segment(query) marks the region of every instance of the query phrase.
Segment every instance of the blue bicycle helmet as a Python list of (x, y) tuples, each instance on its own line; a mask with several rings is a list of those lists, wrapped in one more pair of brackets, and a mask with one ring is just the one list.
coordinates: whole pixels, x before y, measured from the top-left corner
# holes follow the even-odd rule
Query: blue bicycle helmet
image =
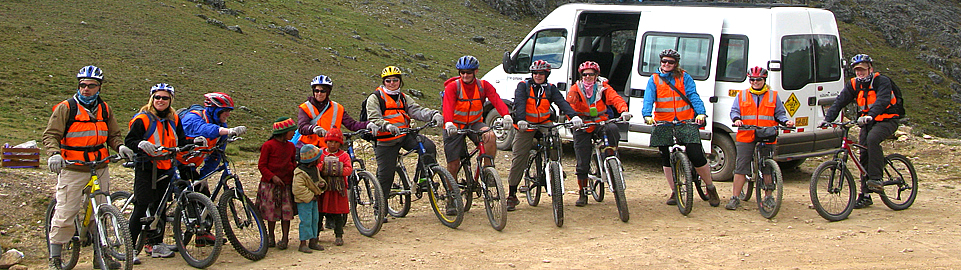
[(81, 68), (77, 75), (77, 80), (90, 79), (94, 79), (98, 81), (103, 81), (103, 73), (101, 69), (92, 65)]
[(153, 95), (155, 92), (160, 91), (166, 91), (172, 96), (174, 96), (175, 91), (174, 87), (166, 83), (159, 83), (150, 88), (150, 95)]
[(310, 87), (312, 88), (316, 85), (326, 85), (332, 87), (332, 80), (328, 77), (324, 75), (319, 75), (312, 79)]
[(468, 55), (460, 58), (458, 60), (456, 64), (456, 69), (461, 70), (479, 69), (479, 61), (473, 56)]
[(864, 62), (871, 64), (873, 64), (873, 60), (869, 55), (865, 54), (858, 54), (851, 58), (851, 62), (850, 66), (853, 67), (858, 64)]

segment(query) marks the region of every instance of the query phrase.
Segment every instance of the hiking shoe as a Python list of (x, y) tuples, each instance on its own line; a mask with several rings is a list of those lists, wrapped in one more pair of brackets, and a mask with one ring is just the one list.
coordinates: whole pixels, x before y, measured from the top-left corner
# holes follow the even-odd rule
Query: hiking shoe
[(666, 202), (667, 205), (676, 205), (677, 203), (676, 194), (672, 192), (669, 196), (669, 198)]
[(580, 207), (586, 206), (588, 203), (587, 199), (588, 199), (586, 194), (583, 189), (579, 191), (579, 196), (576, 202), (575, 201), (575, 206)]
[(709, 203), (712, 207), (716, 207), (720, 205), (720, 200), (715, 187), (713, 184), (707, 186), (708, 195), (709, 199), (708, 198)]
[(318, 243), (320, 242), (316, 239), (313, 239), (309, 241), (308, 247), (309, 249), (321, 251), (325, 250), (325, 248)]
[(884, 186), (882, 181), (880, 180), (868, 180), (865, 182), (869, 190), (876, 191), (878, 192), (883, 191)]
[(768, 195), (763, 199), (762, 204), (767, 208), (774, 208), (776, 203), (776, 202), (773, 196)]
[[(109, 257), (105, 258), (107, 265), (107, 269), (111, 269), (111, 270), (115, 269), (119, 269), (123, 266), (120, 263)], [(99, 264), (95, 262), (94, 265), (94, 269), (104, 269)]]
[(725, 209), (730, 210), (735, 210), (739, 207), (740, 203), (740, 201), (737, 196), (732, 196), (728, 203), (725, 205)]
[(300, 245), (298, 249), (298, 251), (303, 253), (307, 253), (309, 254), (313, 252), (307, 245)]
[(448, 207), (450, 208), (447, 208), (445, 213), (446, 213), (447, 216), (456, 216), (458, 214), (457, 211), (452, 207)]
[(172, 252), (178, 252), (179, 250), (176, 245), (171, 244), (159, 243), (155, 245), (165, 246), (163, 247), (165, 247)]
[(286, 240), (282, 241), (279, 241), (276, 246), (278, 249), (282, 250), (286, 250), (288, 246), (288, 241)]
[(174, 256), (174, 254), (166, 245), (162, 244), (156, 244), (151, 247), (149, 253), (150, 251), (150, 256), (153, 258), (170, 258)]
[(872, 198), (867, 194), (859, 194), (854, 206), (855, 209), (860, 209), (865, 208), (873, 204)]
[(213, 245), (216, 243), (216, 239), (212, 234), (206, 233), (204, 234), (198, 234), (196, 237), (195, 242), (195, 246), (198, 247), (204, 247), (207, 245)]
[(342, 237), (336, 237), (335, 242), (334, 240), (334, 245), (337, 246), (341, 246), (345, 243), (344, 242)]
[(138, 265), (142, 264), (141, 260), (139, 258), (139, 252), (137, 252), (133, 257), (132, 261), (133, 265)]
[(507, 198), (507, 211), (514, 211), (516, 210), (516, 206), (519, 205), (520, 202), (517, 197), (512, 195)]
[(50, 257), (48, 261), (48, 265), (47, 269), (50, 270), (61, 270), (62, 268), (62, 261), (61, 257), (57, 256), (55, 257)]

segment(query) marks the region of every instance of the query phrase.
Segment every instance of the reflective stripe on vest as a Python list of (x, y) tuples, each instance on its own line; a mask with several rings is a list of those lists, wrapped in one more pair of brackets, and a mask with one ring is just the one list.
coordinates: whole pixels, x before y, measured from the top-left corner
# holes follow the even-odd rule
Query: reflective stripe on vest
[[(695, 118), (695, 113), (692, 107), (680, 96), (664, 81), (656, 74), (652, 76), (656, 86), (656, 92), (655, 107), (653, 114), (655, 121), (691, 120)], [(684, 86), (683, 80), (677, 80), (675, 77), (675, 86), (681, 93), (686, 95), (686, 90)]]
[[(311, 125), (315, 125), (323, 127), (328, 131), (335, 129), (340, 129), (342, 125), (342, 121), (345, 110), (343, 106), (335, 102), (331, 101), (328, 102), (328, 106), (319, 111), (310, 101), (306, 101), (299, 106), (311, 119)], [(312, 144), (321, 148), (325, 150), (326, 146), (325, 139), (315, 134), (306, 135), (301, 133), (300, 142), (304, 144)]]
[[(105, 119), (109, 113), (109, 108), (105, 103), (96, 105), (96, 112), (91, 112), (79, 103), (75, 103), (77, 110), (76, 114), (68, 117), (74, 117), (74, 122), (68, 127), (66, 127), (64, 137), (60, 140), (61, 154), (65, 160), (77, 160), (92, 161), (101, 159), (108, 156), (108, 150), (104, 145), (107, 141), (109, 133)], [(70, 108), (70, 101), (77, 102), (74, 98), (59, 103), (67, 106), (69, 114)]]
[(476, 88), (471, 98), (467, 97), (462, 85), (463, 81), (459, 79), (455, 82), (457, 89), (457, 99), (453, 109), (454, 115), (452, 122), (458, 125), (459, 128), (464, 128), (474, 123), (481, 121), (481, 115), (483, 112), (483, 81), (475, 79)]
[[(873, 89), (874, 80), (881, 74), (879, 72), (875, 72), (871, 83), (868, 89), (860, 89), (856, 83), (856, 77), (851, 79), (851, 85), (858, 93), (857, 100), (859, 112), (859, 116), (863, 116), (867, 115), (870, 109), (874, 104), (877, 98), (875, 89)], [(897, 114), (892, 114), (882, 113), (874, 118), (875, 121), (881, 121), (900, 116)], [(892, 90), (890, 104), (886, 106), (886, 109), (896, 104), (897, 103), (897, 99)], [(865, 93), (867, 93), (867, 97), (864, 97)]]
[[(380, 92), (380, 97), (383, 97), (385, 107), (383, 112), (381, 112), (384, 120), (391, 124), (400, 128), (409, 128), (410, 117), (404, 109), (405, 105), (404, 95), (402, 94), (398, 95), (398, 100), (396, 101), (387, 94), (383, 88), (379, 87), (375, 90)], [(391, 133), (386, 131), (378, 131), (376, 136), (378, 141), (391, 141), (405, 136), (407, 134), (402, 134), (391, 137)], [(379, 95), (375, 95), (376, 98)]]
[(539, 95), (536, 94), (531, 84), (529, 95), (526, 104), (525, 111), (526, 121), (532, 124), (541, 124), (549, 121), (550, 113), (550, 103), (546, 96), (547, 89), (543, 89), (544, 91)]
[[(760, 103), (756, 103), (753, 94), (747, 89), (741, 91), (739, 101), (738, 99), (741, 116), (741, 121), (746, 125), (752, 125), (764, 127), (777, 125), (776, 118), (774, 117), (776, 105), (777, 92), (769, 89), (761, 96)], [(753, 143), (755, 138), (754, 134), (756, 130), (750, 129), (739, 130), (737, 132), (736, 139), (738, 142)]]
[[(153, 134), (148, 134), (147, 141), (155, 145), (170, 148), (178, 146), (178, 138), (176, 132), (175, 123), (179, 121), (176, 114), (173, 114), (175, 120), (163, 119), (159, 119), (151, 120), (151, 118), (156, 118), (156, 116), (151, 117), (145, 113), (139, 113), (133, 118), (127, 128), (131, 128), (134, 122), (140, 120), (142, 122), (145, 129), (150, 126), (150, 121), (157, 121)], [(153, 160), (158, 169), (165, 170), (172, 167), (171, 160), (167, 159), (162, 160)], [(152, 156), (154, 153), (146, 153)]]

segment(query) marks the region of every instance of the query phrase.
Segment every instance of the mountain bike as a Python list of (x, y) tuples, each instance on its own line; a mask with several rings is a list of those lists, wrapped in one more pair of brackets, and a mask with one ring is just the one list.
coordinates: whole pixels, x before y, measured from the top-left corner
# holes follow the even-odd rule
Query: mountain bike
[[(462, 177), (457, 180), (464, 203), (463, 212), (468, 212), (471, 206), (474, 195), (484, 199), (484, 204), (488, 219), (491, 225), (495, 230), (500, 231), (506, 226), (507, 219), (506, 202), (506, 198), (502, 181), (494, 165), (494, 157), (486, 153), (485, 146), (483, 141), (482, 134), (491, 130), (477, 131), (470, 129), (459, 129), (456, 134), (473, 134), (479, 136), (475, 149), (465, 156), (460, 157)], [(475, 156), (478, 165), (477, 170), (471, 170), (471, 158)]]
[(344, 145), (351, 159), (353, 171), (348, 178), (349, 188), (348, 199), (350, 202), (350, 211), (353, 222), (355, 226), (362, 235), (370, 237), (378, 233), (382, 226), (387, 210), (385, 198), (382, 188), (374, 175), (370, 172), (366, 170), (364, 160), (356, 157), (353, 145), (353, 137), (367, 135), (371, 132), (366, 129), (356, 131), (344, 134)]
[[(593, 148), (590, 160), (589, 183), (584, 192), (591, 195), (595, 201), (600, 202), (604, 200), (605, 184), (614, 195), (619, 217), (622, 222), (629, 222), (630, 215), (625, 196), (626, 185), (623, 176), (623, 168), (615, 147), (611, 145), (606, 132), (597, 131), (592, 133), (591, 137)], [(615, 118), (604, 121), (584, 124), (584, 128), (595, 126), (602, 128), (609, 123), (619, 123), (624, 121), (619, 118)]]
[[(782, 204), (783, 192), (783, 176), (779, 166), (773, 158), (775, 151), (776, 139), (779, 132), (774, 131), (774, 137), (762, 138), (755, 136), (756, 145), (753, 154), (753, 159), (751, 163), (751, 174), (746, 176), (746, 181), (740, 192), (739, 199), (747, 202), (750, 198), (752, 193), (756, 188), (756, 199), (759, 211), (762, 216), (768, 219), (774, 218), (777, 214)], [(794, 130), (790, 127), (776, 126), (764, 127), (752, 125), (743, 125), (738, 128), (748, 130), (772, 129), (783, 130)]]
[[(93, 262), (95, 266), (99, 265), (103, 268), (107, 268), (110, 257), (123, 262), (122, 269), (132, 269), (134, 253), (133, 245), (130, 241), (130, 234), (127, 220), (111, 202), (110, 195), (101, 189), (96, 167), (101, 165), (119, 161), (120, 157), (116, 155), (111, 155), (102, 160), (90, 161), (68, 160), (67, 164), (80, 164), (90, 168), (90, 179), (83, 188), (82, 207), (74, 222), (76, 229), (75, 234), (69, 243), (63, 244), (60, 269), (71, 269), (77, 265), (81, 246), (92, 246), (94, 251)], [(46, 242), (49, 250), (49, 237), (57, 202), (55, 196), (47, 208), (45, 219), (45, 230)], [(102, 194), (106, 200), (102, 202), (96, 198)]]
[[(856, 125), (856, 121), (830, 123), (831, 126), (842, 133), (842, 143), (840, 148), (836, 151), (832, 160), (825, 161), (817, 167), (812, 175), (810, 186), (810, 196), (815, 209), (819, 215), (830, 221), (837, 221), (846, 219), (853, 210), (857, 192), (854, 179), (847, 164), (849, 157), (860, 173), (862, 184), (866, 179), (866, 169), (862, 166), (858, 155), (853, 154), (856, 147), (860, 151), (867, 151), (866, 147), (855, 143), (849, 138), (850, 129)], [(884, 204), (893, 210), (903, 210), (909, 208), (916, 199), (918, 191), (918, 182), (917, 173), (910, 159), (900, 154), (890, 154), (884, 157), (885, 163), (882, 177), (883, 190), (874, 192), (879, 194)]]
[(529, 206), (535, 206), (539, 204), (542, 187), (552, 199), (553, 217), (556, 227), (562, 227), (564, 222), (563, 201), (564, 190), (562, 165), (560, 161), (561, 153), (561, 141), (558, 128), (573, 126), (569, 121), (564, 123), (542, 124), (531, 124), (529, 129), (543, 129), (547, 132), (537, 131), (529, 159), (530, 163), (523, 174), (526, 188), (525, 192)]
[(686, 216), (692, 211), (693, 203), (694, 182), (695, 178), (693, 173), (694, 169), (685, 153), (685, 147), (679, 140), (677, 134), (678, 128), (687, 125), (699, 127), (696, 123), (685, 120), (676, 121), (657, 121), (655, 124), (659, 126), (671, 126), (672, 133), (675, 143), (670, 148), (670, 161), (672, 173), (673, 191), (675, 197), (677, 201), (677, 207), (680, 213)]
[[(398, 156), (398, 163), (394, 180), (387, 197), (387, 208), (390, 215), (396, 217), (405, 217), (409, 212), (411, 207), (412, 195), (419, 199), (423, 197), (423, 193), (427, 193), (433, 211), (442, 224), (451, 228), (456, 228), (463, 222), (463, 200), (460, 194), (459, 188), (454, 178), (447, 169), (437, 164), (436, 161), (428, 163), (426, 157), (429, 155), (423, 145), (424, 138), (418, 135), (422, 129), (437, 126), (432, 120), (423, 126), (414, 128), (401, 128), (399, 133), (415, 137), (418, 143), (418, 148), (410, 150)], [(413, 178), (410, 177), (402, 159), (413, 153), (418, 153), (418, 156)], [(413, 179), (419, 179), (417, 183), (412, 183)], [(435, 176), (440, 180), (434, 180)]]

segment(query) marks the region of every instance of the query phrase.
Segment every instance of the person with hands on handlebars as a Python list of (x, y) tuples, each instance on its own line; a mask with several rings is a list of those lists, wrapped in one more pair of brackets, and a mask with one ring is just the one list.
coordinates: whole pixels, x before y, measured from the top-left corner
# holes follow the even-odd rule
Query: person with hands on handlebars
[(295, 146), (300, 147), (305, 144), (313, 144), (319, 148), (326, 148), (325, 137), (328, 131), (345, 127), (352, 131), (363, 129), (367, 126), (367, 121), (357, 121), (350, 117), (344, 106), (330, 99), (333, 87), (333, 83), (330, 77), (323, 75), (319, 75), (312, 79), (310, 86), (313, 94), (303, 103), (299, 105), (297, 120), (298, 130), (301, 135), (299, 141), (295, 142)]
[(529, 130), (529, 124), (550, 124), (552, 115), (551, 103), (555, 105), (574, 122), (583, 122), (553, 83), (546, 82), (551, 72), (551, 65), (545, 60), (536, 60), (530, 66), (531, 77), (517, 84), (513, 107), (513, 118), (518, 119), (516, 126), (517, 130), (513, 141), (512, 150), (513, 157), (509, 174), (509, 195), (507, 199), (507, 211), (513, 211), (519, 203), (516, 194), (519, 184), (522, 179), (525, 170), (529, 165), (529, 155), (537, 129)]
[[(63, 244), (69, 243), (75, 232), (75, 218), (82, 206), (82, 189), (90, 179), (90, 168), (76, 164), (67, 164), (71, 160), (94, 161), (104, 159), (109, 155), (107, 146), (121, 153), (129, 153), (129, 149), (122, 150), (123, 134), (110, 107), (99, 96), (104, 79), (103, 70), (93, 65), (82, 67), (77, 74), (78, 88), (72, 97), (57, 104), (42, 135), (42, 141), (48, 156), (47, 165), (51, 172), (58, 174), (55, 197), (57, 202), (49, 233), (49, 266), (59, 268), (62, 263), (61, 252)], [(109, 195), (110, 178), (107, 164), (102, 164), (97, 169), (101, 189)], [(110, 268), (120, 268), (120, 263), (108, 258)]]
[[(188, 111), (180, 120), (188, 140), (205, 141), (199, 149), (216, 147), (219, 140), (225, 140), (229, 137), (240, 136), (246, 133), (247, 128), (243, 126), (228, 128), (227, 121), (234, 107), (234, 101), (228, 94), (217, 92), (204, 94), (204, 109)], [(209, 154), (202, 154), (181, 163), (198, 166), (201, 159), (203, 164), (198, 173), (194, 168), (188, 171), (181, 171), (181, 178), (195, 180), (215, 170), (221, 163), (221, 155), (215, 152)], [(209, 189), (205, 182), (198, 191), (209, 195)], [(227, 144), (223, 144), (220, 149), (225, 149)]]
[[(703, 102), (697, 92), (694, 80), (685, 70), (679, 67), (680, 54), (673, 49), (666, 49), (659, 54), (660, 60), (660, 66), (651, 77), (646, 87), (642, 112), (646, 124), (653, 125), (657, 122), (668, 121), (693, 121), (699, 125), (704, 125), (707, 117)], [(720, 201), (711, 177), (711, 169), (703, 152), (697, 128), (691, 125), (674, 126), (670, 125), (657, 125), (652, 132), (650, 146), (659, 148), (664, 173), (669, 185), (673, 189), (672, 171), (670, 165), (670, 147), (674, 145), (674, 129), (677, 129), (678, 141), (684, 145), (686, 153), (697, 173), (704, 181), (707, 188), (710, 205), (714, 207), (719, 205)], [(677, 200), (672, 192), (666, 204), (676, 206)]]
[[(416, 103), (414, 99), (406, 96), (400, 89), (403, 85), (403, 73), (397, 66), (388, 66), (383, 69), (381, 76), (383, 85), (379, 86), (366, 100), (366, 106), (368, 121), (367, 127), (375, 135), (376, 143), (374, 149), (377, 166), (376, 174), (384, 193), (384, 198), (388, 197), (397, 165), (397, 160), (400, 149), (410, 150), (418, 147), (417, 137), (400, 134), (400, 128), (409, 128), (412, 119), (438, 124), (443, 123), (444, 118), (439, 111), (423, 107)], [(436, 146), (432, 141), (421, 134), (425, 150), (432, 158), (436, 157)], [(436, 162), (428, 159), (428, 163)]]
[[(576, 120), (581, 120), (585, 123), (599, 122), (608, 120), (608, 105), (612, 106), (621, 114), (620, 118), (626, 121), (630, 120), (632, 115), (628, 110), (628, 106), (621, 96), (610, 86), (605, 78), (599, 77), (600, 67), (596, 62), (586, 61), (580, 65), (578, 69), (581, 79), (575, 82), (568, 92), (566, 99), (576, 113), (576, 117), (571, 119), (574, 124), (578, 125)], [(608, 142), (616, 148), (620, 138), (619, 129), (615, 123), (609, 123), (598, 129), (596, 125), (584, 129), (575, 129), (573, 133), (573, 139), (576, 161), (575, 174), (578, 180), (579, 190), (578, 188), (579, 197), (574, 206), (585, 206), (587, 202), (587, 195), (584, 191), (588, 184), (588, 176), (590, 169), (591, 146), (593, 146), (591, 141), (592, 133), (597, 132), (605, 132), (608, 137)]]
[[(794, 127), (794, 122), (788, 117), (784, 106), (776, 91), (766, 84), (768, 73), (766, 69), (756, 66), (748, 70), (748, 76), (751, 87), (738, 93), (731, 109), (730, 116), (733, 121), (733, 125), (739, 127), (746, 125), (765, 127), (775, 126), (779, 124)], [(751, 164), (756, 144), (753, 129), (744, 129), (737, 132), (736, 141), (736, 159), (733, 183), (733, 194), (730, 200), (724, 207), (729, 210), (735, 210), (740, 204), (738, 197), (746, 180), (746, 175), (751, 173)], [(769, 204), (773, 205), (774, 198), (769, 195), (771, 191), (766, 190), (765, 202), (770, 200)], [(769, 178), (763, 181), (770, 181)]]
[(868, 148), (860, 152), (860, 160), (867, 173), (867, 180), (862, 182), (861, 191), (855, 204), (855, 208), (865, 208), (873, 203), (868, 191), (873, 190), (877, 191), (883, 189), (882, 176), (884, 161), (883, 149), (880, 144), (883, 140), (891, 136), (898, 128), (900, 118), (904, 116), (903, 100), (899, 100), (895, 93), (896, 85), (889, 77), (882, 75), (873, 68), (873, 59), (867, 54), (857, 54), (851, 60), (851, 66), (854, 70), (856, 77), (845, 83), (843, 88), (832, 105), (825, 114), (825, 118), (819, 126), (826, 127), (837, 118), (842, 108), (852, 102), (856, 101), (858, 106), (857, 121), (861, 128), (859, 139), (860, 144)]

